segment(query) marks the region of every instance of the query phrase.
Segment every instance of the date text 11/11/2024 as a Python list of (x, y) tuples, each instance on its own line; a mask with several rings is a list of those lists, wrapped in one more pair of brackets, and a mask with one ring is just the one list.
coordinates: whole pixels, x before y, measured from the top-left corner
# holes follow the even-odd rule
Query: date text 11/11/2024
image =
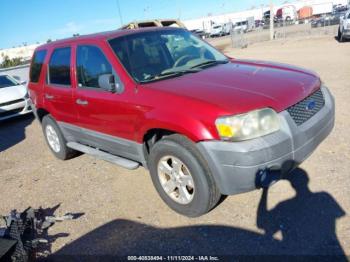
[(220, 259), (218, 257), (214, 256), (128, 256), (127, 259), (129, 261), (219, 261)]

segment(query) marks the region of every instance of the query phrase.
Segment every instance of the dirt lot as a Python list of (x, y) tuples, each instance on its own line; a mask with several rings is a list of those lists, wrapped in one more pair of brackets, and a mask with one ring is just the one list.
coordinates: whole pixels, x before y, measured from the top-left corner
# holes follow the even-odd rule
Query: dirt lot
[(1, 191), (0, 214), (4, 214), (15, 208), (20, 210), (30, 206), (50, 207), (62, 203), (56, 214), (63, 214), (67, 212), (85, 212), (84, 216), (74, 221), (68, 221), (57, 224), (50, 230), (50, 234), (69, 233), (64, 237), (59, 237), (52, 243), (52, 251), (61, 254), (112, 254), (116, 255), (135, 254), (217, 254), (340, 254), (344, 252), (350, 256), (350, 175), (350, 141), (349, 137), (350, 123), (350, 43), (338, 43), (333, 37), (324, 36), (313, 38), (260, 43), (241, 50), (226, 48), (225, 52), (233, 57), (271, 60), (293, 64), (312, 69), (319, 73), (336, 98), (336, 127), (331, 135), (301, 167), (296, 173), (309, 176), (309, 184), (301, 179), (296, 192), (287, 181), (282, 181), (270, 188), (267, 201), (269, 210), (273, 209), (278, 205), (278, 210), (273, 213), (258, 209), (262, 191), (256, 191), (245, 194), (229, 197), (215, 209), (203, 217), (191, 219), (178, 215), (169, 209), (160, 199), (154, 189), (147, 171), (141, 168), (135, 171), (129, 171), (86, 155), (64, 162), (55, 159), (45, 144), (39, 123), (30, 117), (25, 117), (0, 123), (0, 171)]

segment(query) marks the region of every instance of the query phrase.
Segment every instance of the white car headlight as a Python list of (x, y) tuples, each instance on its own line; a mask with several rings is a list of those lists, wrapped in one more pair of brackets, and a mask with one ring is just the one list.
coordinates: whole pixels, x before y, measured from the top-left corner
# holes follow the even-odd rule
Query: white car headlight
[(216, 120), (215, 124), (217, 128), (219, 134), (222, 139), (226, 140), (237, 141), (241, 141), (263, 136), (277, 131), (281, 128), (280, 127), (279, 118), (277, 114), (274, 110), (269, 108), (265, 108), (238, 115), (226, 117), (221, 117)]

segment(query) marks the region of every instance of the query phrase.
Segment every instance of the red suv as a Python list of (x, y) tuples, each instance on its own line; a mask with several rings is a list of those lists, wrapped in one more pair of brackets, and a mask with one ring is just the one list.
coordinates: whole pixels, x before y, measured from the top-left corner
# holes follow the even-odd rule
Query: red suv
[(315, 73), (295, 67), (281, 64), (232, 59), (227, 57), (208, 44), (186, 30), (178, 28), (147, 28), (136, 30), (122, 30), (79, 37), (53, 42), (37, 48), (32, 59), (29, 88), (36, 118), (41, 122), (47, 143), (57, 158), (66, 159), (73, 157), (77, 151), (86, 153), (132, 170), (141, 165), (150, 170), (152, 181), (162, 199), (174, 210), (187, 216), (194, 217), (206, 213), (216, 205), (221, 195), (232, 195), (268, 185), (306, 159), (331, 131), (334, 125), (334, 99)]

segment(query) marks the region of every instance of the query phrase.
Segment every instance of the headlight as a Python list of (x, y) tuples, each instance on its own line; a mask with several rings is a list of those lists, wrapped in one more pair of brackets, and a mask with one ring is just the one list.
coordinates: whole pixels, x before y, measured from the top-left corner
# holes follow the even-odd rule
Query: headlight
[(234, 116), (218, 118), (215, 123), (219, 134), (222, 139), (234, 141), (241, 141), (263, 136), (277, 131), (280, 129), (280, 125), (279, 120), (277, 113), (273, 110), (269, 108), (264, 108), (266, 109), (257, 110), (249, 112), (248, 113)]

